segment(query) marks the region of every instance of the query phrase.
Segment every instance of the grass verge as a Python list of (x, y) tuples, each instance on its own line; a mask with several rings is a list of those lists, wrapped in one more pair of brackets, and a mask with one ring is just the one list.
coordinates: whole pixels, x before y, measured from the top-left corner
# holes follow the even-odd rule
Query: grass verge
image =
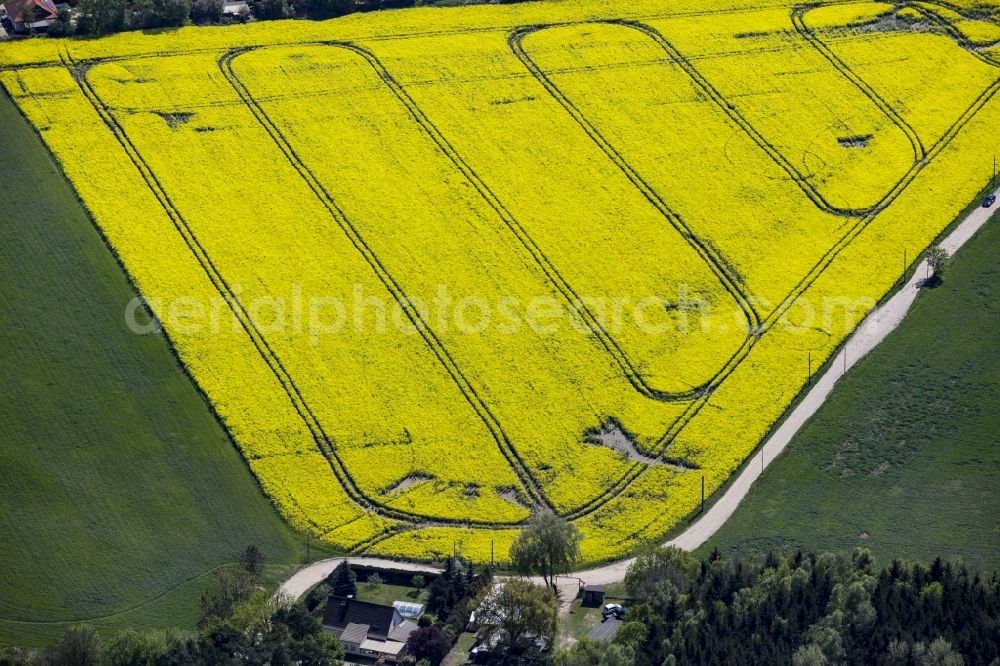
[(825, 404), (767, 470), (726, 525), (698, 551), (702, 555), (714, 547), (730, 553), (776, 550), (847, 550), (860, 545), (870, 549), (883, 562), (894, 557), (927, 560), (939, 555), (964, 561), (984, 571), (1000, 570), (1000, 526), (994, 518), (1000, 511), (1000, 449), (996, 445), (1000, 422), (1000, 331), (996, 326), (1000, 313), (1000, 269), (995, 256), (1000, 240), (997, 215), (958, 253), (942, 286), (922, 292), (900, 327), (840, 381)]

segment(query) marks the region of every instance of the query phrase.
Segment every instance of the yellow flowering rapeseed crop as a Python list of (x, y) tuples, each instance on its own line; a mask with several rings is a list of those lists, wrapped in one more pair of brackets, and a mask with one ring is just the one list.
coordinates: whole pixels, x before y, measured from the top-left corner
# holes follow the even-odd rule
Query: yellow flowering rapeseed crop
[(457, 550), (475, 559), (505, 559), (509, 544), (532, 511), (555, 510), (582, 528), (587, 561), (610, 559), (666, 534), (699, 504), (702, 479), (711, 494), (745, 461), (807, 381), (875, 303), (983, 185), (988, 159), (1000, 146), (1000, 61), (989, 45), (1000, 27), (960, 4), (844, 3), (800, 8), (784, 2), (634, 3), (619, 8), (596, 0), (382, 12), (319, 23), (277, 22), (79, 41), (35, 40), (0, 46), (0, 82), (44, 138), (196, 382), (212, 402), (266, 492), (292, 524), (347, 550), (431, 559)]

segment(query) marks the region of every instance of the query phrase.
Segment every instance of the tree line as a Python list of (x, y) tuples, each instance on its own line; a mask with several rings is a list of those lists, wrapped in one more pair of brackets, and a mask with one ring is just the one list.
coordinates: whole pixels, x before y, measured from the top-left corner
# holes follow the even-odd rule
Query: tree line
[[(304, 18), (321, 20), (353, 13), (434, 4), (439, 0), (247, 0), (248, 9), (235, 17), (223, 15), (223, 0), (79, 0), (75, 20), (69, 10), (61, 9), (47, 29), (49, 35), (59, 37), (74, 35), (104, 35), (123, 31), (177, 27), (188, 24), (203, 25), (261, 20)], [(26, 14), (28, 24), (36, 19), (29, 7)], [(516, 2), (521, 0), (500, 0), (505, 3)]]
[(880, 666), (960, 666), (967, 663), (1000, 666), (1000, 582), (995, 573), (987, 579), (965, 567), (936, 560), (930, 565), (897, 560), (880, 569), (868, 551), (859, 549), (852, 554), (797, 554), (787, 557), (723, 557), (716, 551), (702, 562), (677, 549), (658, 549), (640, 556), (628, 572), (625, 588), (634, 601), (612, 643), (601, 644), (584, 642), (554, 657), (558, 666), (672, 665), (677, 664), (787, 664), (809, 666), (860, 664)]
[[(692, 664), (757, 664), (803, 666), (865, 665), (886, 666), (1000, 666), (1000, 580), (939, 559), (930, 564), (897, 560), (881, 568), (867, 550), (836, 554), (761, 555), (724, 557), (716, 550), (702, 561), (677, 548), (655, 548), (639, 554), (625, 576), (626, 613), (612, 640), (596, 642), (581, 638), (569, 648), (556, 647), (559, 616), (554, 577), (573, 569), (580, 557), (581, 534), (575, 527), (548, 513), (536, 516), (512, 545), (511, 558), (516, 574), (495, 578), (492, 571), (456, 556), (446, 559), (442, 573), (432, 577), (429, 586), (421, 574), (411, 580), (418, 594), (426, 587), (428, 611), (410, 636), (405, 663), (418, 666), (438, 666), (468, 628), (477, 630), (477, 642), (489, 648), (484, 658), (488, 663), (554, 666), (672, 666)], [(9, 650), (0, 656), (0, 666), (279, 666), (292, 665), (333, 666), (343, 663), (343, 646), (320, 626), (328, 596), (357, 596), (357, 576), (344, 560), (300, 603), (277, 599), (262, 587), (263, 555), (250, 546), (241, 553), (238, 565), (218, 571), (201, 598), (202, 618), (197, 632), (120, 632), (104, 643), (93, 629), (73, 627), (60, 640), (41, 651)], [(371, 573), (367, 585), (378, 585), (382, 579)], [(527, 575), (541, 576), (543, 584), (532, 584)]]

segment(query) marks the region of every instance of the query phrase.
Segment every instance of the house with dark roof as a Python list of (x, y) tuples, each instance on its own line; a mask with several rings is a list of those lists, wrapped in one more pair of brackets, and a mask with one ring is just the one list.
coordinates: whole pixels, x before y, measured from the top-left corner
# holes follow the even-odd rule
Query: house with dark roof
[(417, 627), (416, 623), (403, 619), (399, 612), (395, 607), (331, 595), (327, 601), (322, 624), (324, 630), (333, 633), (341, 640), (348, 655), (361, 656), (392, 663), (397, 662), (405, 653), (405, 644), (410, 635)]
[[(47, 28), (51, 21), (57, 18), (57, 8), (54, 0), (12, 0), (3, 4), (13, 32), (26, 32), (29, 27), (36, 30)], [(29, 23), (25, 23), (24, 18), (27, 13), (31, 13), (32, 19)]]

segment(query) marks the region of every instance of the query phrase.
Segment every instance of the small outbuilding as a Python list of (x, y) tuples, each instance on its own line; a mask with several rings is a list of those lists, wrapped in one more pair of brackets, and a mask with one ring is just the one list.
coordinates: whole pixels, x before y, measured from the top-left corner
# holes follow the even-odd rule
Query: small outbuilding
[(602, 585), (585, 585), (582, 589), (582, 605), (589, 607), (598, 607), (603, 605), (606, 590), (606, 586)]

